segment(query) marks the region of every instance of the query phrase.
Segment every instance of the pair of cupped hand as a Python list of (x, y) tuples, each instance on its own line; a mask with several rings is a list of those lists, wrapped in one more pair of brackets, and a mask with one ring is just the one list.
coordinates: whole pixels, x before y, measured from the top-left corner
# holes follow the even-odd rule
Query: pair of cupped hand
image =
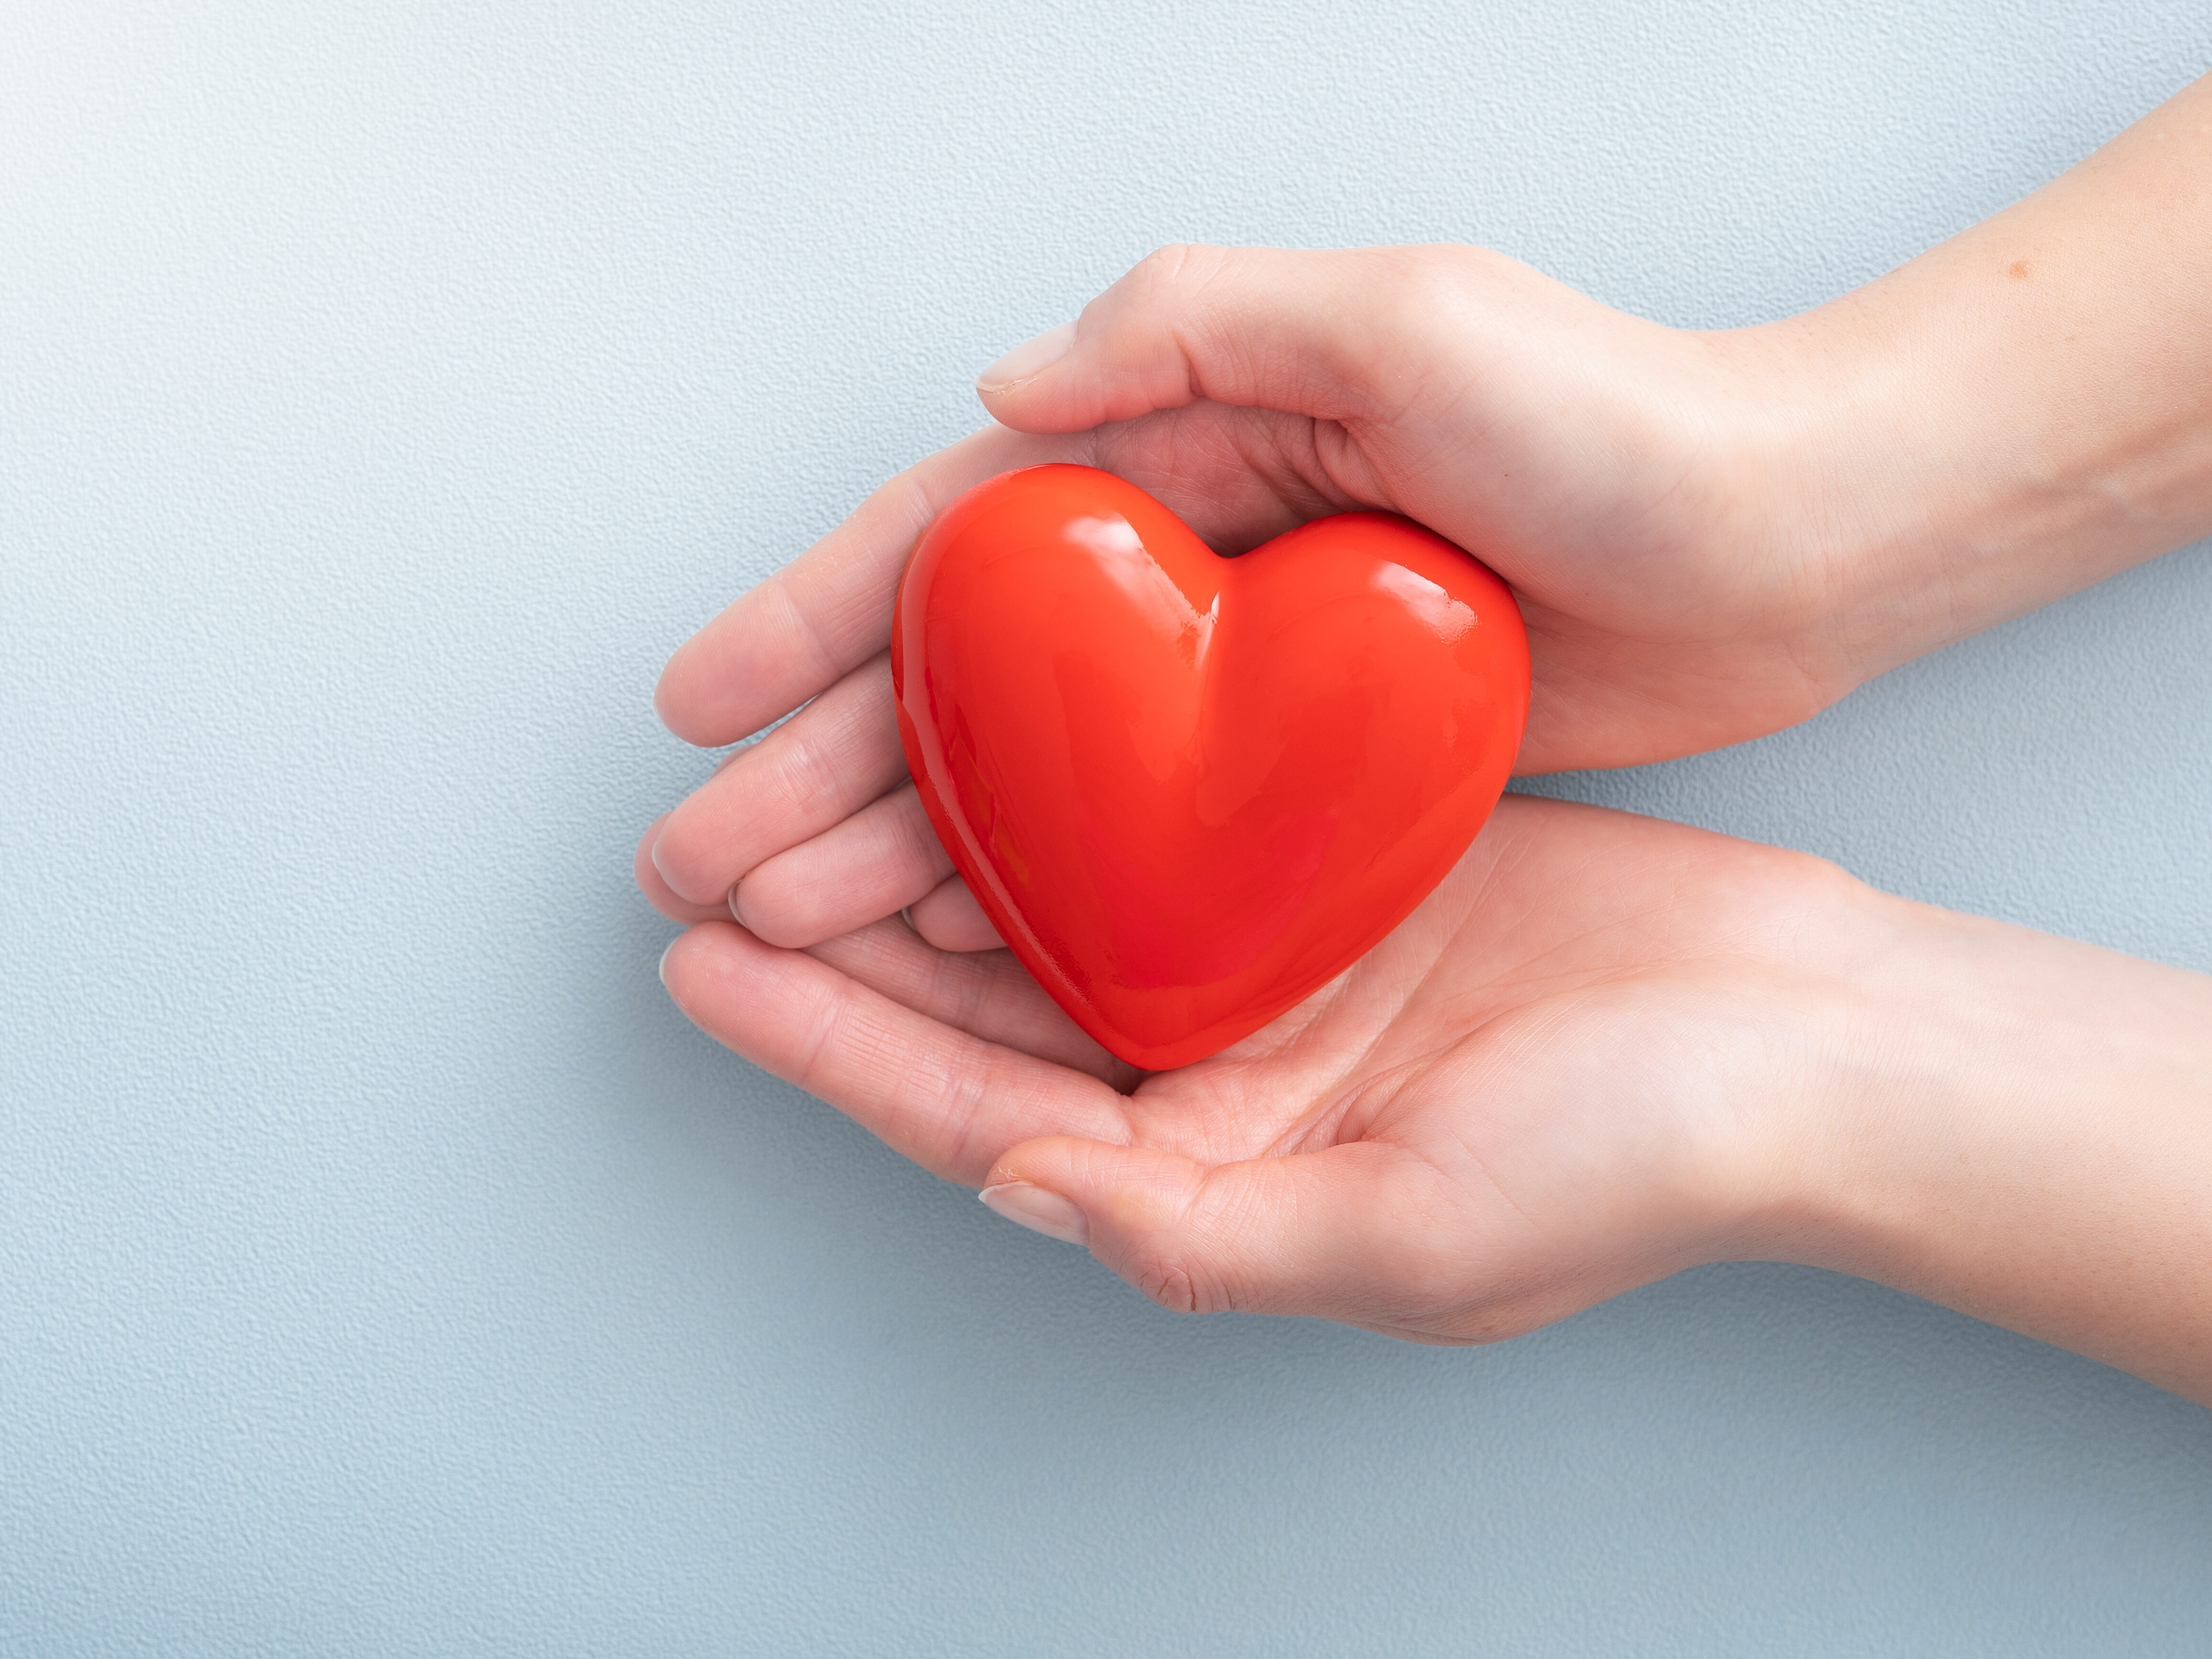
[(1152, 493), (1219, 550), (1244, 550), (1318, 514), (1370, 507), (1402, 513), (1477, 553), (1514, 586), (1528, 627), (1534, 684), (1521, 773), (1655, 762), (1756, 737), (1806, 719), (1871, 675), (1963, 631), (1957, 596), (1859, 550), (1881, 545), (1880, 477), (1856, 477), (1849, 398), (1832, 396), (1836, 343), (1818, 324), (1694, 335), (1625, 317), (1503, 258), (1467, 248), (1316, 253), (1171, 248), (1146, 260), (1064, 327), (1017, 349), (978, 380), (994, 425), (890, 481), (817, 547), (738, 600), (672, 658), (656, 698), (666, 725), (694, 744), (726, 745), (799, 708), (648, 830), (637, 878), (659, 910), (686, 925), (661, 970), (685, 1014), (744, 1057), (837, 1106), (933, 1172), (978, 1188), (1002, 1214), (1077, 1243), (1167, 1307), (1314, 1314), (1424, 1341), (1482, 1340), (1528, 1329), (1648, 1279), (1705, 1260), (1787, 1255), (1814, 1199), (1813, 1165), (1839, 1135), (1905, 907), (1814, 858), (1613, 811), (1509, 795), (1450, 876), (1388, 940), (1304, 1004), (1226, 1052), (1178, 1071), (1141, 1076), (1085, 1036), (1013, 960), (951, 870), (905, 775), (885, 656), (896, 585), (919, 535), (958, 492), (1010, 468), (1055, 460), (1101, 466)]

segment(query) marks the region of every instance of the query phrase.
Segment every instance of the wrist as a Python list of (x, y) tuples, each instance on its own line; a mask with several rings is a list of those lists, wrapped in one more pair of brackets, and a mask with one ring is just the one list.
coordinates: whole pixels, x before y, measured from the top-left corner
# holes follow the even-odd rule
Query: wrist
[(2012, 484), (1980, 469), (1957, 447), (1961, 421), (1947, 404), (1950, 387), (1897, 307), (1872, 304), (1863, 290), (1807, 313), (1721, 337), (1747, 392), (1735, 447), (1755, 493), (1754, 524), (1762, 561), (1786, 587), (1783, 607), (1800, 651), (1823, 667), (1837, 696), (1896, 665), (2035, 603), (2014, 592), (2027, 566), (1992, 558), (2018, 508)]
[(2195, 315), (2161, 327), (2146, 308), (2112, 304), (2071, 257), (2014, 258), (2040, 234), (2038, 198), (2034, 198), (1856, 290), (1797, 316), (1717, 337), (1752, 390), (1741, 446), (1761, 485), (1761, 522), (1775, 557), (1820, 608), (1803, 618), (1825, 653), (1856, 681), (2049, 602), (2204, 534), (2212, 525), (2212, 425), (2199, 389), (2212, 334)]
[(1822, 1080), (1791, 1128), (1779, 1201), (1768, 1214), (1762, 1253), (1864, 1277), (2097, 1357), (2202, 1399), (2212, 1383), (2212, 980), (2019, 928), (1875, 895), (1865, 945), (1849, 970)]

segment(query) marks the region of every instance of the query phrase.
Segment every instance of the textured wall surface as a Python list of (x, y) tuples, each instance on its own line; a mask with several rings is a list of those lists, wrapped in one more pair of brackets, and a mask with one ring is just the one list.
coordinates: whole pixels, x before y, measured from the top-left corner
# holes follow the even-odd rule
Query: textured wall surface
[[(978, 422), (967, 378), (1164, 240), (1480, 240), (1644, 315), (1710, 325), (1778, 316), (1853, 285), (2015, 198), (2212, 64), (2203, 0), (1516, 0), (1516, 3), (945, 5), (12, 0), (0, 15), (0, 1651), (11, 1655), (2047, 1654), (2201, 1651), (2212, 1613), (2212, 1415), (2099, 1365), (1854, 1279), (1756, 1264), (1689, 1273), (1502, 1348), (1425, 1351), (1320, 1324), (1164, 1315), (1076, 1252), (1014, 1229), (693, 1031), (653, 977), (666, 937), (627, 872), (636, 831), (706, 769), (648, 712), (658, 665), (698, 622), (835, 522), (882, 476)], [(1887, 887), (2212, 970), (2212, 554), (2191, 550), (1896, 672), (1796, 732), (1691, 762), (1545, 787), (1820, 851)]]

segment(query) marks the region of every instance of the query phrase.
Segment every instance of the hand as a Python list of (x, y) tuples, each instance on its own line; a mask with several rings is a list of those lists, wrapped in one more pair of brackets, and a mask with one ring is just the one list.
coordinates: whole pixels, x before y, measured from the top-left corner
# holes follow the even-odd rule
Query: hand
[(696, 926), (670, 947), (663, 975), (686, 1014), (739, 1054), (839, 1107), (940, 1176), (985, 1186), (994, 1209), (1074, 1242), (1169, 1308), (1310, 1314), (1425, 1342), (1509, 1337), (1691, 1264), (1724, 1259), (1790, 1260), (1855, 1273), (2090, 1354), (2212, 1404), (2212, 979), (1878, 894), (1816, 859), (1601, 809), (1509, 796), (1456, 870), (1389, 940), (1303, 1006), (1219, 1056), (1144, 1079), (1091, 1043), (1004, 951), (939, 952), (893, 919), (802, 951), (775, 949), (726, 920)]
[(1074, 1241), (1168, 1307), (1314, 1314), (1425, 1341), (1484, 1340), (1527, 1329), (1696, 1261), (1759, 1251), (1776, 1216), (1792, 1214), (1792, 1159), (1857, 997), (1854, 965), (1883, 938), (1882, 900), (1821, 860), (1600, 809), (1510, 796), (1455, 872), (1382, 946), (1299, 1008), (1213, 1059), (1141, 1079), (1086, 1038), (1005, 951), (940, 953), (894, 918), (803, 951), (776, 950), (726, 921), (696, 927), (671, 947), (663, 975), (688, 1017), (747, 1058), (838, 1107), (940, 1176), (996, 1188), (1006, 1212)]
[(671, 729), (702, 744), (728, 744), (814, 698), (813, 705), (653, 827), (640, 877), (662, 908), (683, 921), (733, 910), (766, 939), (797, 946), (905, 908), (939, 944), (991, 944), (990, 930), (955, 882), (902, 776), (883, 659), (895, 586), (915, 538), (952, 495), (1002, 470), (1054, 459), (1098, 465), (1148, 489), (1221, 550), (1243, 550), (1316, 514), (1362, 506), (1399, 509), (1470, 549), (1515, 586), (1529, 626), (1535, 686), (1521, 770), (1644, 763), (1742, 739), (1800, 720), (1892, 665), (2212, 531), (2212, 78), (2208, 76), (2045, 190), (1857, 292), (1786, 322), (1710, 335), (1673, 331), (1612, 311), (1498, 255), (1458, 247), (1311, 253), (1172, 248), (1146, 261), (1082, 314), (985, 373), (980, 391), (1000, 423), (894, 479), (808, 555), (739, 600), (671, 660), (658, 699)]
[(729, 743), (813, 697), (815, 702), (654, 827), (640, 878), (664, 910), (683, 921), (715, 913), (742, 878), (734, 913), (768, 941), (808, 945), (910, 905), (926, 936), (945, 945), (997, 942), (957, 884), (904, 777), (884, 656), (896, 583), (919, 534), (953, 495), (1015, 465), (1072, 459), (1118, 472), (1159, 497), (1218, 549), (1243, 550), (1321, 514), (1374, 505), (1406, 513), (1480, 554), (1515, 583), (1531, 631), (1535, 690), (1522, 770), (1644, 760), (1714, 745), (1804, 718), (1855, 680), (1808, 636), (1814, 565), (1776, 556), (1759, 504), (1758, 435), (1771, 400), (1765, 360), (1736, 340), (1678, 333), (1612, 312), (1505, 259), (1475, 250), (1434, 247), (1320, 255), (1185, 249), (1155, 256), (1089, 308), (1066, 356), (983, 391), (1000, 420), (1062, 435), (989, 428), (894, 479), (812, 551), (738, 601), (670, 662), (657, 701), (672, 730), (701, 744)]

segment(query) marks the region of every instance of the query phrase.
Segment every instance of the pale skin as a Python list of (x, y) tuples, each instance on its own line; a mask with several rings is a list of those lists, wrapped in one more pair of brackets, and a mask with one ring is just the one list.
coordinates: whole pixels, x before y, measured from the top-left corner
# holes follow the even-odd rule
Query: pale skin
[(1002, 1214), (1075, 1242), (1170, 1308), (1312, 1314), (1429, 1342), (1508, 1337), (1689, 1265), (1731, 1258), (1801, 1261), (1864, 1275), (2077, 1350), (2212, 1404), (2212, 979), (1878, 894), (1820, 860), (1615, 812), (1509, 797), (1447, 882), (1383, 945), (1298, 1009), (1213, 1060), (1146, 1078), (1096, 1047), (1013, 962), (952, 872), (904, 777), (884, 660), (893, 586), (920, 531), (962, 489), (1013, 466), (1059, 459), (1104, 466), (1150, 489), (1222, 550), (1245, 549), (1316, 514), (1361, 506), (1403, 511), (1479, 554), (1514, 586), (1530, 626), (1536, 686), (1522, 771), (1632, 763), (1698, 751), (1792, 725), (1894, 665), (2212, 532), (2212, 81), (2192, 86), (2044, 191), (1863, 289), (1798, 318), (1738, 331), (1686, 333), (1621, 315), (1479, 249), (1165, 250), (978, 383), (995, 424), (887, 483), (825, 541), (732, 605), (669, 663), (656, 702), (678, 736), (718, 746), (807, 705), (648, 830), (636, 866), (647, 896), (687, 925), (662, 969), (686, 1014), (740, 1054), (840, 1107), (938, 1175), (980, 1187)]

